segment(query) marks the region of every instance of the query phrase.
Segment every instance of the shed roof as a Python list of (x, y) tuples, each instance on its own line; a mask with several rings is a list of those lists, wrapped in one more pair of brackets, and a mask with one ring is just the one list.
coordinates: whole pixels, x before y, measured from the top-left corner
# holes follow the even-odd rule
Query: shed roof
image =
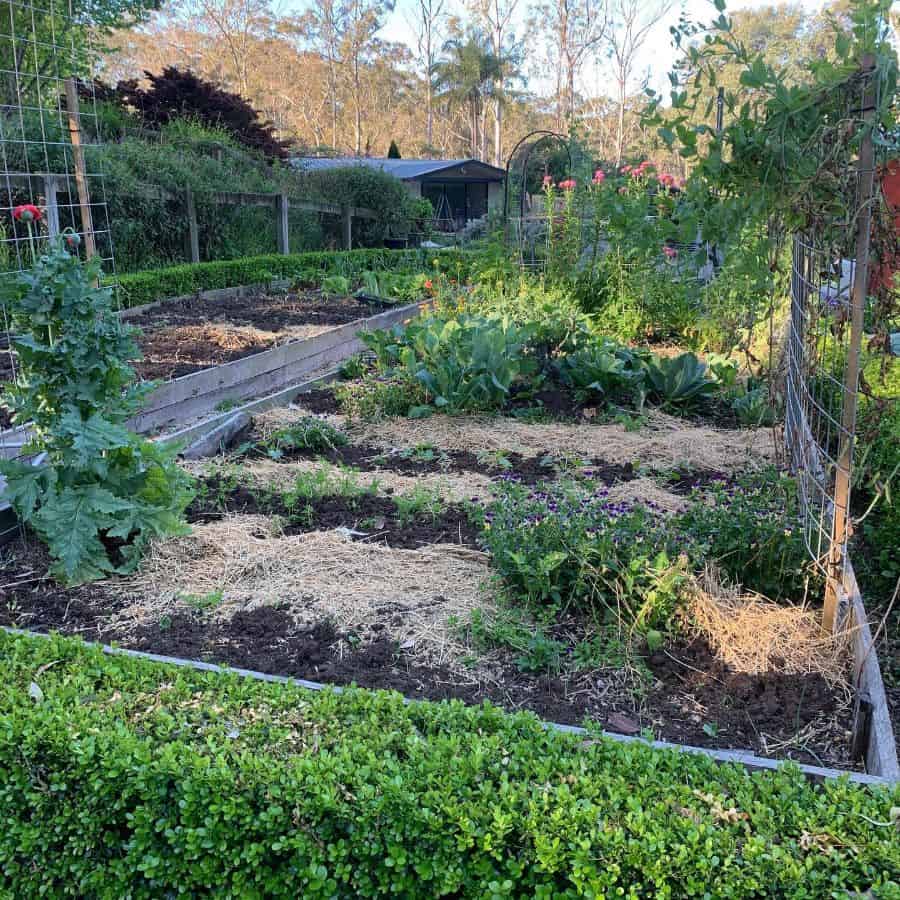
[(468, 166), (473, 166), (473, 176), (483, 180), (502, 180), (506, 177), (504, 170), (473, 158), (448, 160), (424, 159), (401, 159), (366, 157), (295, 157), (290, 161), (294, 166), (311, 171), (340, 168), (359, 165), (382, 170), (402, 180), (416, 180), (443, 173), (449, 174), (451, 170)]

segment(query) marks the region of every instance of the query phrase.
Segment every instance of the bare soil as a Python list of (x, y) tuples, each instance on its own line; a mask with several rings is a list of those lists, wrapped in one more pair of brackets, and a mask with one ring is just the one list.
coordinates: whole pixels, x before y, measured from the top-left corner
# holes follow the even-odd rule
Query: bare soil
[(176, 304), (166, 304), (128, 320), (143, 331), (139, 341), (144, 359), (135, 366), (139, 374), (144, 379), (173, 378), (251, 355), (292, 340), (302, 339), (327, 329), (373, 315), (385, 306), (351, 297), (324, 296), (320, 291), (307, 290), (285, 294), (262, 294), (255, 296), (219, 300), (195, 298)]

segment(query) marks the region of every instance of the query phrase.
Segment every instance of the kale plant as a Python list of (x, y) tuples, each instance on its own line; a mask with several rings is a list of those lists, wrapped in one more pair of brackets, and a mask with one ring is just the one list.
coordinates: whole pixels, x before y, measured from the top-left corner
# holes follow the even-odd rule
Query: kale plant
[(25, 451), (41, 462), (35, 465), (18, 460), (0, 461), (0, 473), (7, 479), (3, 497), (45, 543), (54, 559), (52, 574), (62, 581), (74, 584), (134, 569), (149, 537), (185, 531), (182, 514), (191, 496), (189, 477), (173, 463), (173, 453), (130, 432), (125, 423), (137, 410), (150, 385), (136, 386), (130, 362), (139, 356), (132, 330), (118, 321), (113, 309), (111, 288), (99, 287), (100, 260), (85, 264), (60, 241), (36, 259), (32, 269), (5, 280), (0, 296), (10, 315), (19, 366), (17, 382), (2, 397), (20, 423), (31, 422), (31, 440)]

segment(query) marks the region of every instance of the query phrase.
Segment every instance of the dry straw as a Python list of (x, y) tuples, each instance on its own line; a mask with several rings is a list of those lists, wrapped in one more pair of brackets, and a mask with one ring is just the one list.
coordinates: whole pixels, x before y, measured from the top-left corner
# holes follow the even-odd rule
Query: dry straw
[(716, 572), (709, 567), (702, 577), (691, 587), (688, 611), (692, 627), (705, 637), (718, 658), (735, 671), (754, 675), (775, 672), (785, 674), (819, 674), (835, 685), (847, 684), (849, 660), (849, 640), (847, 635), (829, 635), (820, 626), (820, 614), (805, 605), (782, 605), (755, 594), (742, 593), (736, 588), (724, 585)]
[(386, 447), (404, 447), (426, 444), (446, 449), (517, 452), (530, 456), (544, 454), (573, 458), (599, 458), (611, 463), (639, 462), (657, 469), (686, 466), (734, 472), (774, 460), (776, 456), (775, 436), (771, 430), (724, 430), (692, 424), (658, 412), (651, 412), (646, 424), (636, 431), (627, 431), (621, 424), (524, 423), (516, 419), (481, 416), (434, 416), (426, 420), (386, 419), (378, 422), (355, 424), (349, 427), (355, 439)]
[(232, 516), (218, 522), (195, 526), (189, 535), (155, 542), (136, 576), (122, 583), (135, 600), (121, 615), (121, 623), (139, 624), (154, 621), (184, 604), (184, 599), (223, 592), (215, 615), (229, 616), (238, 610), (276, 603), (289, 610), (298, 622), (311, 624), (328, 618), (341, 629), (365, 630), (374, 624), (384, 625), (385, 633), (426, 652), (443, 653), (449, 641), (447, 619), (453, 615), (463, 620), (474, 607), (483, 605), (481, 586), (489, 574), (486, 557), (477, 551), (454, 545), (433, 545), (418, 550), (392, 549), (376, 542), (354, 541), (335, 530), (287, 536), (278, 532), (271, 519), (260, 516)]

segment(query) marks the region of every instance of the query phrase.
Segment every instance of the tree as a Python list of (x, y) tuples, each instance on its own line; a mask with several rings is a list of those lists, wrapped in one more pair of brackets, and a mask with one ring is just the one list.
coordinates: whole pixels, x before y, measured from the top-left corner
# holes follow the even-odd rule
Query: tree
[(397, 145), (395, 141), (391, 140), (387, 155), (387, 159), (401, 159), (401, 154)]
[(493, 81), (494, 131), (494, 164), (503, 167), (502, 117), (505, 94), (505, 79), (514, 74), (512, 62), (516, 56), (515, 42), (511, 33), (510, 24), (518, 6), (519, 0), (470, 0), (472, 9), (488, 36), (492, 53), (496, 61), (507, 60), (507, 66), (497, 64)]
[(362, 154), (363, 85), (363, 71), (372, 61), (380, 45), (375, 36), (382, 26), (382, 17), (393, 8), (393, 0), (348, 0), (346, 7), (345, 26), (340, 45), (343, 72), (349, 91), (354, 110), (354, 136), (355, 152), (357, 156)]
[(145, 90), (134, 80), (120, 82), (113, 91), (100, 85), (98, 93), (137, 113), (146, 124), (153, 126), (163, 125), (177, 118), (195, 119), (205, 124), (226, 131), (238, 142), (272, 159), (283, 159), (288, 157), (288, 143), (276, 137), (271, 123), (261, 120), (259, 114), (245, 99), (201, 78), (189, 71), (181, 71), (174, 67), (168, 67), (160, 74), (144, 73), (151, 85)]
[(455, 38), (448, 41), (444, 48), (446, 56), (435, 65), (435, 76), (440, 98), (450, 105), (463, 106), (467, 111), (471, 155), (476, 158), (484, 156), (484, 115), (492, 84), (499, 78), (501, 70), (500, 60), (493, 54), (488, 39), (476, 32), (469, 32), (465, 38)]
[(270, 0), (182, 0), (181, 12), (198, 27), (209, 32), (214, 40), (221, 41), (230, 60), (234, 80), (225, 79), (226, 86), (234, 89), (242, 96), (249, 96), (249, 86), (251, 49), (255, 42), (264, 38), (273, 31), (274, 15)]
[(346, 4), (340, 0), (313, 0), (310, 8), (305, 15), (300, 26), (301, 30), (305, 30), (314, 46), (326, 62), (328, 74), (328, 88), (331, 119), (331, 145), (336, 148), (338, 144), (339, 79), (338, 74), (341, 58), (341, 50), (347, 25), (348, 10)]
[(618, 106), (615, 153), (616, 165), (621, 164), (625, 140), (625, 121), (626, 105), (638, 55), (654, 25), (672, 9), (675, 0), (657, 0), (649, 7), (641, 0), (612, 0), (610, 11), (610, 25), (606, 32), (605, 41), (611, 55), (617, 93), (616, 97)]
[(576, 101), (576, 81), (590, 52), (596, 49), (605, 38), (608, 18), (607, 0), (551, 0), (536, 7), (535, 12), (548, 32), (549, 44), (550, 67), (556, 78), (556, 128), (564, 131), (574, 118)]
[[(9, 3), (4, 13), (4, 22), (0, 30), (0, 105), (7, 107), (56, 101), (59, 85), (53, 84), (53, 79), (71, 76), (89, 77), (105, 48), (105, 43), (114, 30), (140, 22), (161, 5), (161, 0), (71, 0), (67, 3)], [(40, 96), (49, 88), (52, 96)]]
[(433, 142), (433, 102), (435, 66), (446, 20), (446, 0), (416, 0), (414, 19), (411, 23), (415, 34), (418, 59), (425, 83), (426, 101), (426, 145), (430, 147)]

